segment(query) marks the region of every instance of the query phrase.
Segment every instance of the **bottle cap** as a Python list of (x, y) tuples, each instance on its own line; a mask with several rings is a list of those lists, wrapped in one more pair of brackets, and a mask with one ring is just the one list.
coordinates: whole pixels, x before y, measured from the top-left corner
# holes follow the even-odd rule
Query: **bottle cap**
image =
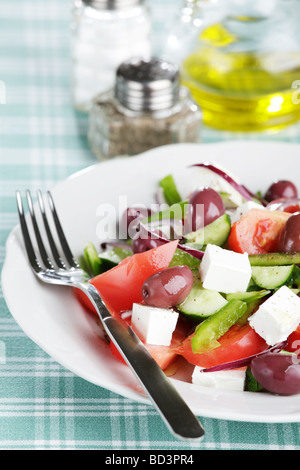
[(126, 108), (136, 111), (157, 111), (169, 108), (175, 105), (179, 98), (179, 71), (177, 66), (163, 59), (155, 57), (147, 58), (133, 58), (124, 62), (118, 67), (116, 75), (115, 91), (115, 95), (118, 101)]
[(143, 4), (145, 0), (83, 0), (83, 3), (87, 6), (89, 6), (96, 9), (103, 10), (119, 10), (125, 8), (131, 7), (137, 5)]

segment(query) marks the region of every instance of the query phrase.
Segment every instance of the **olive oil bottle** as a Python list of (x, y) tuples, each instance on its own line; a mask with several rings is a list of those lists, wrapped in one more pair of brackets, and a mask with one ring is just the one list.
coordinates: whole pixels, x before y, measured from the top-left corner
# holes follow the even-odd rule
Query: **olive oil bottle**
[[(203, 30), (200, 35), (198, 47), (184, 59), (181, 69), (182, 81), (191, 91), (194, 98), (202, 107), (204, 122), (208, 125), (218, 129), (234, 131), (249, 131), (276, 130), (300, 120), (300, 106), (295, 85), (300, 79), (300, 51), (279, 50), (274, 43), (274, 50), (240, 50), (233, 45), (242, 39), (227, 31), (222, 24), (215, 24)], [(239, 18), (239, 21), (249, 23), (257, 20), (250, 18)]]

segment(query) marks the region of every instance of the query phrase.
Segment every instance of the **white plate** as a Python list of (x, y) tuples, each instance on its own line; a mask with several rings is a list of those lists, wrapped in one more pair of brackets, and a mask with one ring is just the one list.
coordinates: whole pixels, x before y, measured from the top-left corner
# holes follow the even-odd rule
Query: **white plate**
[[(172, 171), (200, 161), (214, 161), (226, 167), (240, 177), (241, 181), (254, 191), (265, 188), (277, 177), (291, 179), (298, 184), (300, 172), (300, 147), (294, 144), (253, 142), (228, 142), (213, 144), (184, 144), (168, 146), (155, 149), (136, 157), (116, 159), (89, 167), (55, 186), (52, 191), (67, 237), (76, 256), (80, 255), (87, 241), (99, 244), (96, 233), (98, 219), (97, 209), (101, 203), (111, 203), (118, 208), (118, 195), (126, 195), (130, 204), (142, 203), (147, 205), (153, 202), (158, 179)], [(19, 226), (8, 236), (6, 258), (2, 273), (2, 287), (7, 304), (15, 320), (29, 337), (65, 368), (92, 383), (139, 402), (150, 403), (129, 369), (113, 358), (101, 338), (101, 330), (94, 316), (87, 314), (75, 299), (70, 289), (43, 285), (37, 281), (30, 269), (23, 249)], [(259, 422), (300, 422), (300, 396), (282, 397), (255, 393), (219, 391), (196, 387), (177, 379), (171, 379), (195, 413), (200, 416), (233, 420)]]

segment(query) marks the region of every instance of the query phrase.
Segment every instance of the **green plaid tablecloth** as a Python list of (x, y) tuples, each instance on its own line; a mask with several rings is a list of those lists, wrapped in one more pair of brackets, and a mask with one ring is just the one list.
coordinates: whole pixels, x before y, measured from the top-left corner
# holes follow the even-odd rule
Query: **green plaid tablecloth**
[[(32, 449), (157, 450), (245, 450), (300, 449), (299, 424), (261, 424), (202, 418), (206, 433), (204, 440), (196, 444), (175, 440), (169, 433), (152, 407), (134, 402), (81, 379), (59, 365), (25, 335), (12, 318), (0, 290), (0, 449)], [(0, 81), (6, 85), (6, 104), (0, 104), (0, 262), (2, 267), (5, 256), (5, 242), (12, 228), (18, 223), (15, 205), (15, 189), (50, 188), (76, 171), (95, 163), (95, 159), (89, 150), (86, 139), (87, 119), (73, 110), (70, 104), (70, 66), (69, 43), (70, 2), (66, 0), (1, 0), (0, 11)], [(155, 47), (160, 47), (159, 34), (165, 29), (165, 20), (175, 13), (180, 0), (152, 0), (156, 32)], [(299, 142), (299, 128), (295, 126), (280, 134), (266, 138)], [(206, 130), (203, 137), (206, 142), (245, 137)]]

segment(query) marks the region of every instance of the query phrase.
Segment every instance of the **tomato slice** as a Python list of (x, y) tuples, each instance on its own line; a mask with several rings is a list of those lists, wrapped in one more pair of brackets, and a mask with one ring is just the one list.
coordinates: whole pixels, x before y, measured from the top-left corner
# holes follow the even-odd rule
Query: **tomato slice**
[(191, 324), (189, 321), (185, 321), (185, 319), (179, 319), (175, 330), (173, 334), (172, 339), (170, 346), (155, 345), (151, 345), (146, 343), (145, 345), (149, 352), (156, 361), (163, 371), (174, 361), (174, 360), (178, 355), (175, 348), (178, 348), (191, 330)]
[[(187, 335), (191, 327), (188, 323), (179, 321), (175, 331), (174, 331), (172, 339), (170, 346), (156, 345), (144, 343), (145, 346), (151, 355), (162, 369), (165, 370), (174, 360), (178, 355), (176, 349), (182, 342)], [(125, 362), (121, 354), (113, 342), (109, 342), (109, 347), (114, 357), (125, 364)]]
[[(143, 284), (148, 277), (162, 269), (168, 267), (173, 257), (179, 241), (173, 241), (143, 253), (133, 255), (125, 259), (117, 266), (108, 271), (93, 278), (89, 281), (96, 287), (110, 311), (113, 315), (119, 315), (123, 312), (131, 309), (133, 303), (142, 301), (141, 290)], [(163, 370), (175, 359), (176, 355), (174, 351), (174, 347), (179, 345), (187, 333), (186, 328), (180, 327), (175, 330), (173, 337), (171, 346), (146, 345), (150, 353)], [(76, 288), (75, 293), (80, 302), (92, 312), (96, 313), (93, 306), (85, 294)], [(109, 347), (113, 355), (124, 364), (125, 362), (114, 343), (110, 342)]]
[[(178, 355), (175, 350), (179, 347), (182, 342), (187, 336), (191, 330), (192, 324), (189, 320), (179, 318), (176, 328), (173, 334), (172, 339), (170, 346), (158, 345), (149, 344), (144, 342), (145, 346), (151, 355), (162, 369), (164, 370), (175, 360)], [(125, 364), (126, 363), (118, 349), (111, 340), (108, 345), (113, 356), (120, 361)], [(122, 321), (125, 323), (131, 324), (130, 317), (128, 317)]]
[[(89, 282), (96, 287), (111, 313), (119, 314), (120, 312), (128, 310), (132, 308), (133, 303), (138, 303), (142, 301), (141, 290), (143, 284), (148, 277), (162, 269), (168, 267), (172, 259), (179, 242), (175, 240), (148, 251), (130, 256), (122, 261), (115, 267), (91, 279)], [(76, 290), (76, 294), (80, 301), (84, 303), (90, 310), (95, 311), (91, 303), (84, 293)]]
[(259, 336), (249, 324), (242, 326), (234, 325), (217, 341), (221, 344), (216, 348), (200, 353), (195, 353), (192, 351), (191, 342), (192, 335), (189, 336), (175, 351), (186, 359), (190, 363), (196, 366), (205, 367), (211, 367), (233, 361), (242, 359), (265, 350), (268, 346), (264, 339)]
[(287, 206), (284, 208), (284, 212), (287, 212), (292, 214), (293, 213), (299, 212), (300, 210), (300, 205), (298, 204), (292, 204), (288, 206)]
[(233, 251), (241, 253), (247, 252), (249, 254), (260, 254), (275, 251), (279, 235), (291, 213), (276, 211), (271, 211), (267, 209), (252, 209), (248, 212), (232, 225), (231, 232), (228, 239), (228, 247)]
[(267, 205), (268, 209), (286, 212), (292, 213), (299, 212), (300, 210), (300, 199), (296, 198), (290, 199), (282, 198), (281, 198), (274, 200)]
[(296, 353), (299, 358), (300, 356), (300, 326), (298, 326), (295, 331), (290, 334), (288, 338), (288, 342), (286, 347), (285, 348), (286, 351), (292, 352)]

